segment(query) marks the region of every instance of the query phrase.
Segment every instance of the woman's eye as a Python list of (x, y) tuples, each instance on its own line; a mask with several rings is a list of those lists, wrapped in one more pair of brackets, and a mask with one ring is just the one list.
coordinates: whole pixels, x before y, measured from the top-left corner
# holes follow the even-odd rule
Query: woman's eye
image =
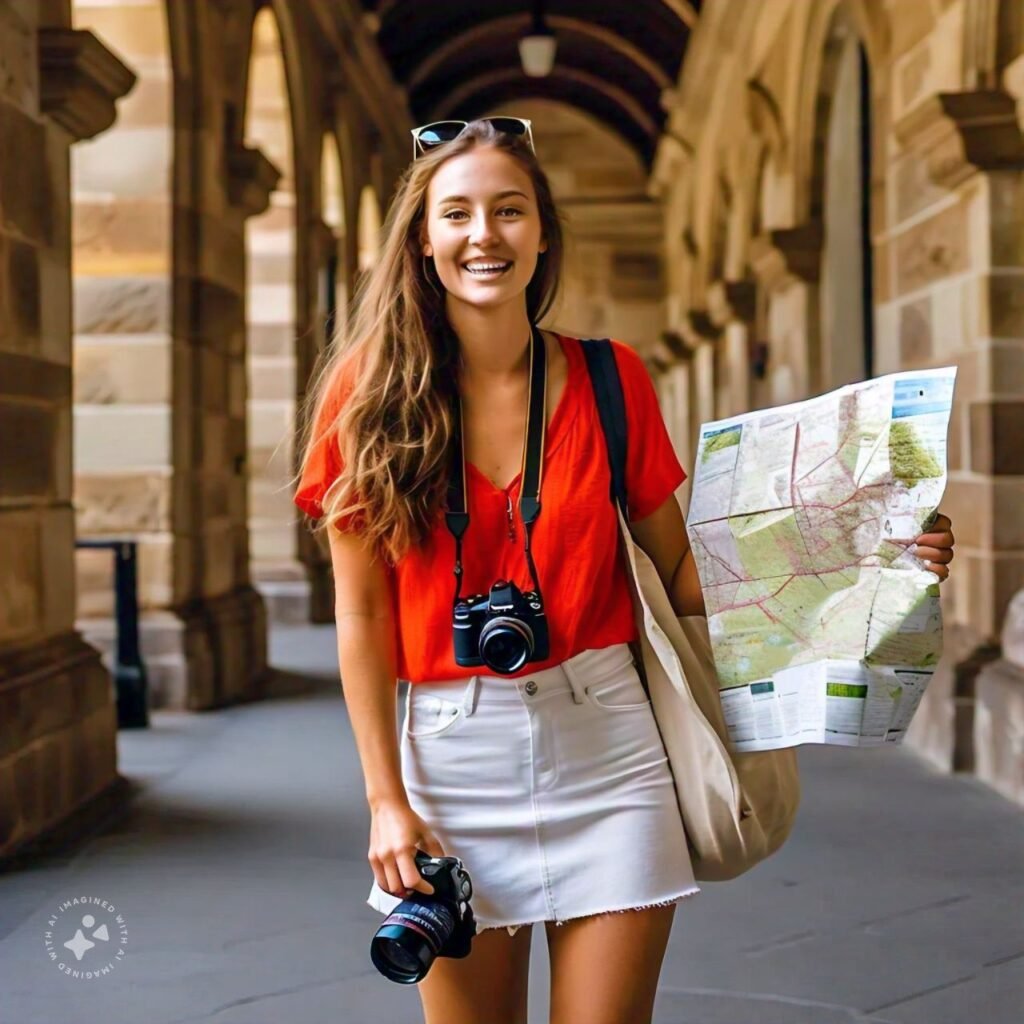
[[(466, 216), (465, 211), (457, 210), (452, 210), (443, 215), (443, 219), (460, 220)], [(516, 216), (521, 215), (522, 211), (514, 207), (505, 207), (498, 210), (497, 212), (502, 215), (511, 214)]]

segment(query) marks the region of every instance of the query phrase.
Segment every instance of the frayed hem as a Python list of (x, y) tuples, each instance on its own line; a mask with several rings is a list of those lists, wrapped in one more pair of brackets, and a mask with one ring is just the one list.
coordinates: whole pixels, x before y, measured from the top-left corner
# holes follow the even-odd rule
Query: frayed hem
[(555, 921), (556, 927), (574, 921), (589, 917), (595, 917), (615, 913), (620, 914), (632, 911), (650, 909), (672, 905), (684, 899), (695, 895), (701, 892), (700, 887), (695, 887), (668, 899), (641, 905), (597, 911)]
[(507, 930), (510, 936), (514, 936), (519, 929), (543, 922), (525, 922), (525, 923), (513, 925), (496, 924), (482, 925), (477, 925), (477, 934), (489, 930), (495, 930), (503, 928)]
[(649, 909), (673, 905), (682, 900), (696, 895), (702, 891), (699, 887), (694, 887), (682, 893), (664, 900), (642, 905), (596, 911), (568, 918), (551, 920), (545, 919), (513, 925), (497, 924), (477, 925), (477, 933), (489, 930), (505, 928), (512, 937), (520, 928), (532, 925), (553, 923), (557, 927), (573, 921), (614, 913), (620, 914), (632, 911)]

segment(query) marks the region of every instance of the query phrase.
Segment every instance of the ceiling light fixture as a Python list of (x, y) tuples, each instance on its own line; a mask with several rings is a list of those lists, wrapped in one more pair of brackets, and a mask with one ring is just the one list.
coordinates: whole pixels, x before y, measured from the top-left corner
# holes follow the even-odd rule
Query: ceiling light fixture
[(535, 0), (533, 7), (533, 16), (530, 32), (519, 39), (518, 46), (523, 72), (531, 77), (544, 77), (549, 75), (554, 65), (557, 43), (554, 33), (545, 23), (543, 15), (543, 0)]

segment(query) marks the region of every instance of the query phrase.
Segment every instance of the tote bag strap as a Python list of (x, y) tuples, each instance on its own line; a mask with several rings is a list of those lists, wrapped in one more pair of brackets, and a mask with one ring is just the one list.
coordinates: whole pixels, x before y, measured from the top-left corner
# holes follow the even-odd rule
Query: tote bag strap
[[(605, 441), (611, 475), (610, 500), (621, 509), (623, 521), (629, 523), (626, 481), (626, 468), (628, 441), (626, 409), (621, 380), (610, 339), (581, 340)], [(630, 643), (637, 671), (646, 692), (650, 694), (640, 641), (636, 640)], [(627, 563), (626, 572), (630, 571)]]
[(598, 411), (605, 439), (611, 473), (611, 500), (621, 508), (623, 516), (628, 523), (626, 479), (626, 462), (628, 447), (627, 423), (624, 396), (621, 381), (610, 339), (593, 339), (581, 341), (595, 397)]

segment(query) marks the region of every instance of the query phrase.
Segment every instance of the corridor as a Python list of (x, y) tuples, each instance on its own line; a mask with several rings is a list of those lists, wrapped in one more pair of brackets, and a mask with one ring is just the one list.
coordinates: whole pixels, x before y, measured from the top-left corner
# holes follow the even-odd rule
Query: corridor
[[(384, 980), (369, 962), (368, 945), (380, 916), (363, 903), (372, 877), (365, 858), (369, 824), (356, 751), (339, 689), (331, 626), (273, 628), (269, 658), (278, 669), (273, 696), (265, 701), (204, 713), (156, 710), (150, 730), (118, 732), (119, 769), (137, 795), (72, 847), (49, 852), (0, 877), (0, 1020), (5, 1024), (282, 1024), (412, 1024), (421, 1020), (416, 992)], [(941, 774), (904, 749), (852, 750), (801, 748), (805, 796), (794, 837), (780, 853), (735, 883), (712, 885), (678, 908), (656, 1008), (656, 1024), (1016, 1024), (1024, 991), (1024, 819), (1013, 805), (974, 778)], [(59, 908), (75, 898), (109, 901), (124, 921), (110, 937), (124, 952), (107, 975), (91, 979), (69, 976), (48, 955), (46, 941), (78, 907)], [(548, 979), (543, 931), (534, 929), (530, 1024), (545, 1023)]]

